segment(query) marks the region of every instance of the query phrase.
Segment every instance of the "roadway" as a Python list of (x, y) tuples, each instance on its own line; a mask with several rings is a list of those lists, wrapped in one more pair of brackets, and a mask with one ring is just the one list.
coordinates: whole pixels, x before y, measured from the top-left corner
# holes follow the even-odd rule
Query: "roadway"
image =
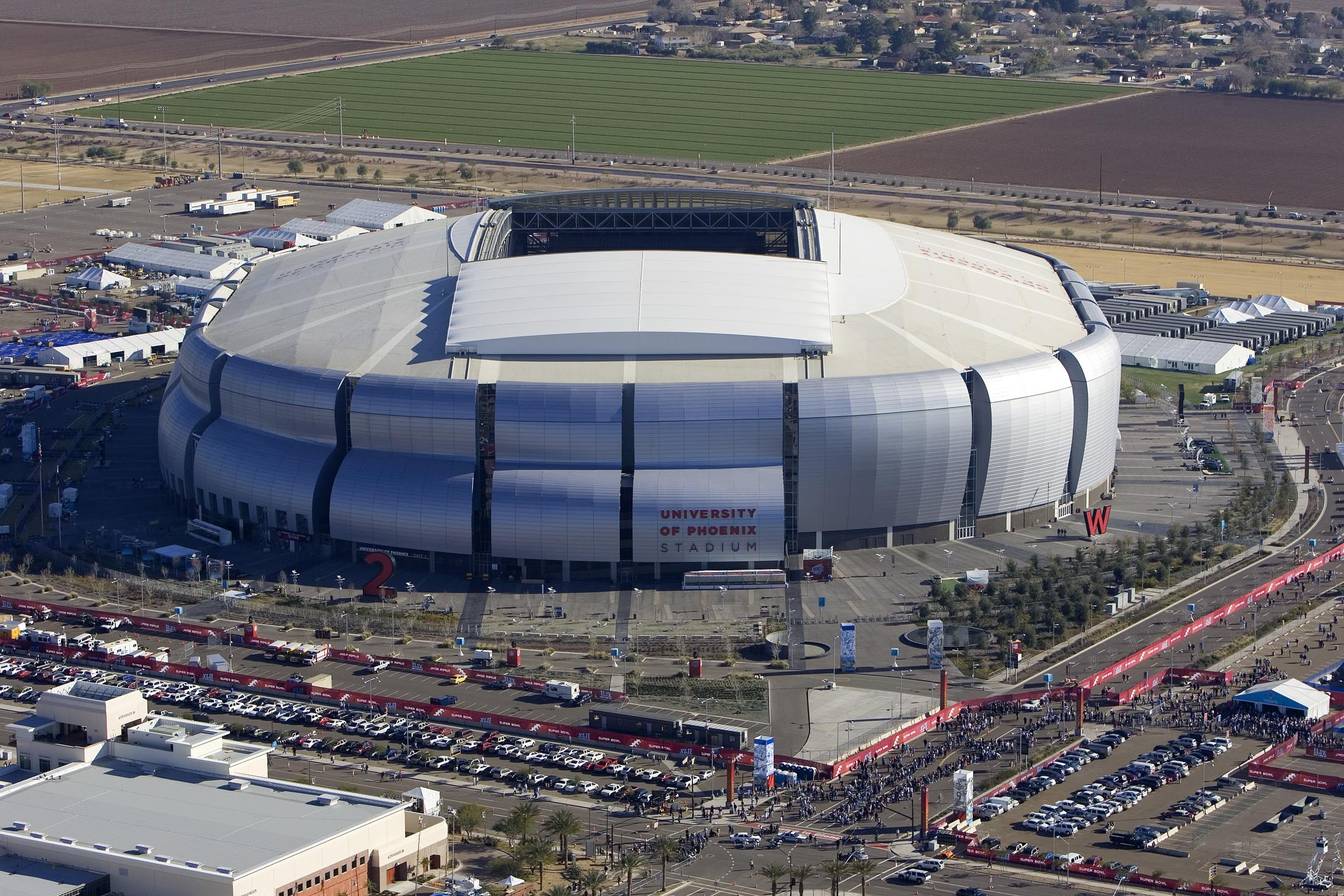
[[(1018, 679), (1022, 687), (1040, 687), (1043, 673), (1051, 673), (1057, 683), (1069, 678), (1080, 678), (1104, 668), (1191, 620), (1186, 604), (1196, 603), (1196, 616), (1205, 614), (1310, 557), (1308, 539), (1316, 538), (1320, 550), (1337, 543), (1331, 527), (1339, 522), (1341, 491), (1344, 486), (1328, 469), (1323, 478), (1313, 471), (1313, 484), (1319, 486), (1307, 511), (1307, 520), (1293, 529), (1280, 545), (1254, 563), (1243, 567), (1199, 589), (1164, 610), (1147, 615), (1096, 644), (1052, 664), (1027, 670)], [(1252, 606), (1242, 618), (1229, 620), (1227, 625), (1209, 627), (1180, 652), (1160, 654), (1131, 670), (1120, 688), (1141, 680), (1145, 674), (1171, 665), (1191, 665), (1266, 623), (1287, 617), (1306, 601), (1314, 604), (1321, 594), (1337, 585), (1322, 577), (1315, 583), (1305, 582), (1300, 592), (1288, 589), (1270, 605), (1263, 601)], [(1302, 443), (1315, 451), (1326, 447), (1328, 467), (1339, 467), (1333, 456), (1341, 400), (1344, 396), (1344, 372), (1344, 368), (1328, 370), (1311, 379), (1280, 416), (1296, 415), (1297, 433)], [(1283, 464), (1276, 464), (1276, 475), (1283, 473)], [(1289, 458), (1289, 462), (1301, 464), (1301, 458)]]

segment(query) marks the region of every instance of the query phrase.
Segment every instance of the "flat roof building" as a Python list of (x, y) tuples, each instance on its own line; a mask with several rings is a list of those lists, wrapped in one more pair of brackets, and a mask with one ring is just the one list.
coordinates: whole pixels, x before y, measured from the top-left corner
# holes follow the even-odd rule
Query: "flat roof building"
[(229, 741), (223, 726), (149, 714), (141, 692), (81, 680), (54, 688), (39, 698), (35, 714), (8, 726), (16, 738), (20, 769), (29, 775), (0, 791), (0, 853), (112, 877), (117, 891), (145, 896), (216, 896), (364, 892), (371, 881), (380, 887), (416, 875), (422, 859), (439, 867), (447, 832), (443, 820), (408, 811), (406, 802), (267, 778), (269, 748)]
[(364, 228), (332, 221), (325, 221), (309, 218), (293, 218), (280, 226), (279, 230), (291, 232), (310, 238), (319, 242), (325, 242), (346, 239), (367, 232)]
[(1173, 338), (1155, 335), (1118, 331), (1114, 334), (1118, 341), (1123, 365), (1206, 374), (1219, 374), (1246, 366), (1254, 360), (1254, 354), (1250, 349), (1228, 343), (1207, 341), (1198, 338), (1201, 334), (1195, 334), (1190, 338)]

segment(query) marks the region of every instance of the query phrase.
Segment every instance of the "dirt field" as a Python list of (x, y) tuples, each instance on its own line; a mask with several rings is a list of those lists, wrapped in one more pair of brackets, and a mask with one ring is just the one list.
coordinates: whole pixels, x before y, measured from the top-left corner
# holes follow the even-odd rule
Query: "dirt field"
[[(1332, 209), (1344, 206), (1344, 180), (1338, 176), (1338, 147), (1344, 139), (1344, 103), (1228, 96), (1168, 90), (1121, 102), (1086, 106), (837, 154), (837, 168), (845, 171), (935, 177), (1088, 190), (1098, 188), (1099, 168), (1104, 191), (1260, 203), (1270, 196), (1279, 207), (1299, 206)], [(808, 161), (823, 168), (829, 160), (819, 155)]]
[[(58, 204), (66, 201), (83, 199), (91, 203), (102, 202), (107, 194), (146, 187), (153, 184), (153, 172), (142, 170), (62, 164), (60, 181), (61, 191), (57, 191), (56, 167), (53, 163), (25, 162), (22, 167), (23, 198), (22, 205), (30, 210), (42, 204)], [(0, 158), (0, 213), (17, 211), (21, 208), (19, 163), (11, 159)]]
[(1299, 300), (1336, 302), (1344, 300), (1344, 267), (1332, 267), (1226, 260), (1196, 256), (1054, 246), (1041, 246), (1043, 250), (1069, 263), (1086, 279), (1149, 283), (1171, 286), (1178, 280), (1199, 280), (1214, 294), (1233, 296), (1256, 295), (1266, 293), (1282, 294)]
[[(357, 51), (382, 46), (376, 42), (280, 38), (257, 35), (226, 35), (120, 28), (115, 29), (52, 25), (2, 24), (6, 42), (5, 60), (0, 65), (0, 94), (16, 95), (22, 80), (48, 81), (57, 92), (156, 79)], [(58, 47), (79, 45), (79, 53), (59, 52)]]
[(0, 0), (0, 32), (6, 49), (0, 62), (0, 95), (16, 95), (21, 80), (47, 80), (56, 91), (89, 88), (352, 52), (382, 45), (496, 31), (627, 13), (642, 15), (650, 4), (629, 0), (405, 0), (383, 5), (371, 16), (368, 5), (348, 0), (321, 0), (300, 4), (242, 0), (229, 4), (228, 16), (203, 16), (200, 4), (166, 4), (142, 0), (117, 4), (90, 4), (84, 0), (51, 0), (39, 4)]

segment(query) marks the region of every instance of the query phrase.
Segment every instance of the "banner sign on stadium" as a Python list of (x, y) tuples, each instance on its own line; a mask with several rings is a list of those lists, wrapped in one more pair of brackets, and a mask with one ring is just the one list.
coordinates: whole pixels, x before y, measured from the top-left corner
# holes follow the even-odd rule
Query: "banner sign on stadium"
[(970, 817), (974, 795), (974, 772), (969, 769), (959, 769), (953, 773), (953, 811), (966, 818)]
[(941, 670), (944, 666), (944, 629), (942, 620), (932, 619), (927, 622), (926, 637), (928, 661), (928, 668), (932, 670)]
[(856, 627), (854, 623), (841, 623), (839, 634), (840, 672), (854, 672), (856, 667)]
[(659, 509), (659, 553), (668, 557), (707, 559), (716, 554), (737, 555), (754, 555), (759, 552), (762, 533), (757, 517), (758, 507), (696, 507), (678, 506)]

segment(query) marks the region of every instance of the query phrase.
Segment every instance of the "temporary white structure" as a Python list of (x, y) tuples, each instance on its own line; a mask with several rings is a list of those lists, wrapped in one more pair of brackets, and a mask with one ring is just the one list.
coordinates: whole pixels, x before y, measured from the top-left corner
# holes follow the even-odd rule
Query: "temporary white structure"
[(130, 285), (130, 279), (95, 265), (85, 268), (78, 272), (67, 276), (64, 284), (68, 287), (82, 289), (103, 290), (126, 287)]
[(187, 330), (183, 328), (171, 328), (162, 330), (45, 348), (38, 353), (38, 362), (43, 365), (61, 366), (73, 370), (95, 367), (101, 367), (126, 361), (141, 360), (150, 357), (176, 355)]
[(1289, 678), (1274, 682), (1266, 682), (1255, 685), (1235, 696), (1234, 701), (1239, 704), (1254, 707), (1261, 712), (1277, 712), (1281, 714), (1301, 716), (1309, 720), (1321, 718), (1330, 711), (1329, 695), (1296, 679)]
[(1121, 332), (1116, 332), (1123, 365), (1206, 374), (1220, 374), (1247, 366), (1254, 359), (1254, 353), (1241, 345)]

